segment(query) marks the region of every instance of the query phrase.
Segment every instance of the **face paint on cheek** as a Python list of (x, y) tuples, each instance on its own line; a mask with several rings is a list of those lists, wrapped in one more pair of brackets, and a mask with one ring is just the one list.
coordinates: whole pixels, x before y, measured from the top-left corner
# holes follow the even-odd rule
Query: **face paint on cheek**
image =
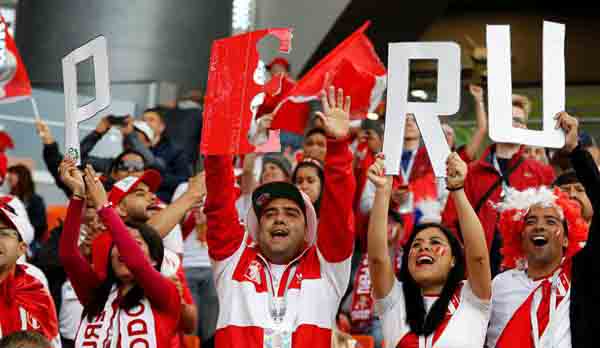
[(437, 246), (433, 246), (432, 249), (435, 255), (439, 256), (437, 257), (445, 256), (447, 252), (447, 247), (442, 245), (435, 245)]
[(409, 257), (412, 257), (416, 255), (417, 253), (417, 249), (415, 248), (411, 248), (409, 252)]

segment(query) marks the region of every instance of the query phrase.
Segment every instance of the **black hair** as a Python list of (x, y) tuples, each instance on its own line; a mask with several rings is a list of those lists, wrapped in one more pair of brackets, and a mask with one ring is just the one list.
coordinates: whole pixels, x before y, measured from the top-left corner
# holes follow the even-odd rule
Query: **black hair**
[(35, 331), (16, 331), (0, 339), (0, 348), (48, 348), (52, 345), (47, 338), (40, 333)]
[(574, 170), (567, 170), (557, 177), (556, 179), (552, 184), (553, 187), (560, 186), (568, 184), (579, 183), (579, 180)]
[(111, 165), (110, 169), (109, 174), (116, 170), (119, 164), (126, 155), (133, 154), (137, 155), (141, 157), (144, 164), (144, 168), (147, 168), (148, 165), (146, 159), (142, 154), (142, 153), (136, 150), (132, 149), (125, 149), (114, 159)]
[(320, 190), (319, 195), (317, 199), (313, 204), (317, 217), (319, 217), (320, 210), (320, 206), (322, 195), (324, 188), (324, 171), (322, 167), (315, 163), (310, 161), (303, 161), (298, 163), (294, 170), (292, 175), (291, 182), (296, 185), (297, 174), (300, 169), (306, 167), (314, 168), (317, 172), (320, 182)]
[[(109, 256), (107, 264), (107, 276), (103, 283), (96, 289), (93, 297), (89, 304), (84, 304), (83, 317), (87, 317), (90, 320), (101, 313), (104, 308), (114, 284), (118, 286), (120, 282), (116, 276), (112, 267)], [(151, 226), (147, 224), (127, 223), (128, 227), (138, 230), (142, 238), (148, 246), (150, 259), (156, 262), (155, 269), (160, 272), (164, 256), (164, 248), (162, 240), (158, 232)], [(129, 310), (139, 304), (144, 297), (144, 289), (137, 283), (124, 297), (119, 306), (125, 310)], [(109, 253), (115, 245), (113, 244), (109, 250)]]
[(143, 113), (156, 113), (159, 117), (161, 121), (165, 126), (166, 124), (166, 116), (168, 110), (170, 110), (166, 108), (161, 106), (159, 106), (150, 108), (144, 110)]
[(304, 135), (305, 140), (311, 136), (315, 134), (320, 134), (326, 137), (327, 135), (324, 129), (323, 129), (319, 127), (315, 127), (311, 129)]
[(29, 201), (35, 192), (35, 186), (30, 169), (22, 164), (18, 164), (12, 166), (7, 169), (7, 172), (14, 174), (18, 177), (18, 181), (16, 187), (11, 189), (10, 194), (16, 196), (21, 200), (25, 202)]
[[(453, 295), (463, 279), (465, 274), (465, 261), (462, 246), (459, 241), (449, 229), (442, 225), (437, 223), (426, 223), (415, 226), (412, 234), (405, 246), (402, 261), (399, 277), (402, 283), (405, 300), (407, 322), (412, 332), (419, 336), (427, 336), (433, 333), (443, 320), (446, 314), (449, 303)], [(408, 264), (408, 258), (412, 243), (420, 232), (429, 228), (435, 228), (440, 230), (448, 239), (451, 249), (452, 254), (455, 259), (455, 265), (450, 271), (445, 284), (439, 297), (434, 303), (428, 314), (425, 307), (421, 289), (412, 276), (409, 271)]]

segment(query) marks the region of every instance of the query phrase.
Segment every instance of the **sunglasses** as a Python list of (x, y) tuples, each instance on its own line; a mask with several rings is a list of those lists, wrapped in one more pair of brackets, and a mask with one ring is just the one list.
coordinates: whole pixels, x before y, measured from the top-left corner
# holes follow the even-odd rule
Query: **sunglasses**
[(139, 161), (129, 160), (123, 160), (118, 163), (116, 169), (120, 171), (134, 172), (143, 171), (144, 171), (144, 163)]

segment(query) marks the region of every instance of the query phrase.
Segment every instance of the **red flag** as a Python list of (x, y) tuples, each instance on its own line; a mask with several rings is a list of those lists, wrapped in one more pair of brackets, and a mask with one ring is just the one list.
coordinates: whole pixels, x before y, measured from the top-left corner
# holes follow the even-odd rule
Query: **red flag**
[(262, 104), (266, 87), (260, 80), (263, 66), (259, 67), (259, 55), (256, 45), (264, 37), (268, 35), (275, 35), (280, 41), (279, 50), (283, 52), (289, 51), (291, 42), (291, 28), (276, 28), (256, 31), (214, 41), (212, 46), (207, 87), (204, 108), (201, 150), (203, 154), (240, 154), (253, 152), (254, 148), (248, 141), (247, 136), (251, 123), (259, 105)]
[(32, 92), (31, 84), (28, 75), (13, 38), (10, 35), (8, 31), (8, 25), (2, 16), (0, 16), (0, 103), (5, 102), (12, 102), (26, 97), (30, 97)]
[[(272, 129), (282, 129), (303, 135), (306, 121), (311, 109), (307, 103), (283, 103), (277, 113), (279, 117), (275, 118), (271, 126)], [(277, 82), (268, 84), (278, 88), (269, 93), (268, 90), (264, 102), (259, 109), (259, 115), (266, 113), (272, 113), (275, 109), (296, 86), (296, 82), (287, 76), (280, 75), (271, 78)]]
[[(353, 118), (363, 118), (370, 111), (375, 109), (381, 99), (386, 83), (385, 77), (386, 71), (385, 67), (377, 55), (372, 44), (364, 32), (371, 23), (367, 22), (340, 44), (305, 75), (288, 94), (275, 110), (276, 115), (273, 124), (278, 127), (296, 133), (303, 134), (307, 114), (301, 121), (288, 119), (278, 120), (285, 115), (284, 107), (291, 103), (301, 103), (319, 98), (321, 91), (331, 85), (344, 89), (345, 93), (352, 97), (352, 106), (351, 113)], [(302, 125), (301, 130), (297, 128), (298, 123)]]

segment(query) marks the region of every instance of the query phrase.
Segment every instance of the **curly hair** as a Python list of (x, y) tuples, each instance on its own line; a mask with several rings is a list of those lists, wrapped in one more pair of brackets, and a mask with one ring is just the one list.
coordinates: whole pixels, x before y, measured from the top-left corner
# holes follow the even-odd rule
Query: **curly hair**
[(565, 251), (565, 258), (571, 258), (581, 249), (583, 244), (587, 239), (589, 226), (582, 217), (580, 208), (577, 203), (569, 198), (567, 194), (563, 192), (557, 187), (552, 190), (544, 186), (536, 189), (532, 188), (524, 191), (509, 189), (504, 202), (500, 203), (496, 207), (500, 212), (498, 227), (503, 239), (503, 246), (501, 250), (504, 268), (515, 268), (524, 266), (526, 258), (521, 246), (521, 234), (525, 226), (525, 219), (531, 207), (537, 205), (556, 207), (559, 211), (569, 240), (568, 246)]

